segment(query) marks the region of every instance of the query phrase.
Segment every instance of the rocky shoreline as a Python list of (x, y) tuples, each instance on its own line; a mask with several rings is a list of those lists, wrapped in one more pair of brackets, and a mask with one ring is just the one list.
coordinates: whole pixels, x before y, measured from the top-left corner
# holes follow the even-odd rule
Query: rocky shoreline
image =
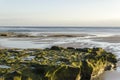
[(43, 49), (0, 49), (0, 72), (1, 80), (97, 80), (100, 75), (106, 70), (110, 70), (114, 68), (115, 68), (117, 60), (116, 59), (115, 55), (109, 52), (106, 52), (104, 49), (100, 48), (75, 48), (71, 47), (65, 48), (56, 46), (52, 46), (54, 47)]

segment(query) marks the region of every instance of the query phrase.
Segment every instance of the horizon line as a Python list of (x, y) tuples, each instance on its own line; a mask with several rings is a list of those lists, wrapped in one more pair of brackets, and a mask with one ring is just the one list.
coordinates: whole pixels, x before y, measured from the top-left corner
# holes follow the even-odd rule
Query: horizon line
[(65, 26), (67, 25), (63, 26), (65, 25), (60, 26), (56, 25), (50, 26), (52, 25), (48, 26), (42, 26), (30, 25), (12, 25), (8, 26), (7, 24), (7, 26), (5, 25), (1, 26), (0, 27), (37, 27), (35, 28), (40, 27), (120, 27), (120, 26)]

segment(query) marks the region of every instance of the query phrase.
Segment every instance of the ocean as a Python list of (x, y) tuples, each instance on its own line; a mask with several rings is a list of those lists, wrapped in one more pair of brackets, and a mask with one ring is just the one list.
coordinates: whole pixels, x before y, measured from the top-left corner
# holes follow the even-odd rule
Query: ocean
[(114, 33), (112, 32), (116, 33), (120, 33), (120, 27), (2, 27), (1, 25), (0, 30), (0, 32), (105, 32), (112, 33), (110, 32)]

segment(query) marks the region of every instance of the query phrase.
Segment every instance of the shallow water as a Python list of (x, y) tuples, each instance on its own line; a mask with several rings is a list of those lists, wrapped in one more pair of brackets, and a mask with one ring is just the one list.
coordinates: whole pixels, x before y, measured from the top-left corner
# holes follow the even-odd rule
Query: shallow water
[(12, 68), (10, 66), (2, 65), (0, 65), (0, 68), (7, 68), (5, 69)]

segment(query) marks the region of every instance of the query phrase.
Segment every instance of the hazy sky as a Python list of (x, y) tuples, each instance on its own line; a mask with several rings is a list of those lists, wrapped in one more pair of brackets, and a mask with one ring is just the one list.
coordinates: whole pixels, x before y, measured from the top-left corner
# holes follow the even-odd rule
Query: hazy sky
[(5, 25), (17, 25), (21, 26), (25, 25), (36, 26), (73, 26), (120, 26), (120, 0), (0, 0), (0, 26)]

